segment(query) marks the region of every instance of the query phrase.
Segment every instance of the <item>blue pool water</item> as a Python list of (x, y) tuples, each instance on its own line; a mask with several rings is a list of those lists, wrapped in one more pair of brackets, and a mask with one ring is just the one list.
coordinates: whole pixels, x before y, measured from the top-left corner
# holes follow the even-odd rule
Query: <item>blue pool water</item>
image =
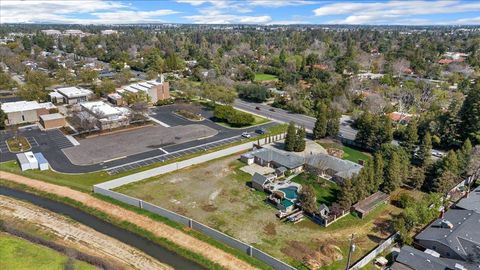
[(293, 200), (297, 199), (298, 195), (297, 188), (295, 187), (291, 187), (287, 188), (282, 188), (278, 190), (282, 191), (285, 195), (285, 198), (292, 200)]

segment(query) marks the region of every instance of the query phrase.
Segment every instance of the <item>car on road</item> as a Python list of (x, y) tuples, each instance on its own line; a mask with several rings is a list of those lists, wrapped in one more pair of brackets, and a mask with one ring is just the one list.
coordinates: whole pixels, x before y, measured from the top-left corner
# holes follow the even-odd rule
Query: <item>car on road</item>
[(268, 131), (264, 128), (259, 128), (261, 129), (257, 129), (254, 131), (258, 134), (266, 134), (267, 132)]
[(432, 156), (436, 157), (441, 158), (445, 156), (445, 154), (437, 150), (432, 150)]
[(260, 107), (256, 106), (258, 107), (255, 107), (256, 110), (260, 110)]
[(251, 136), (251, 134), (247, 132), (244, 132), (240, 135), (245, 138), (250, 138)]
[(275, 112), (275, 109), (274, 108), (270, 108), (269, 111), (274, 112)]

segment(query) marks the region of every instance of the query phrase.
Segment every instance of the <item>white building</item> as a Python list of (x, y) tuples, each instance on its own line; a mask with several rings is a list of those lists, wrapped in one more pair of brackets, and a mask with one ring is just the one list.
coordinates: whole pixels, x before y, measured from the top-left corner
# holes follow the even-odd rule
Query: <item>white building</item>
[(41, 30), (41, 32), (47, 35), (51, 35), (56, 36), (61, 35), (61, 32), (58, 30), (52, 29), (49, 29), (45, 30)]
[(164, 81), (164, 78), (162, 74), (160, 81), (154, 80), (147, 81), (139, 83), (132, 84), (125, 87), (117, 91), (118, 93), (123, 94), (129, 92), (134, 93), (141, 92), (145, 92), (149, 96), (152, 103), (155, 103), (160, 100), (170, 99), (169, 87), (169, 83)]
[(38, 121), (40, 115), (50, 114), (50, 110), (57, 108), (50, 102), (40, 103), (36, 101), (18, 101), (16, 102), (7, 102), (1, 104), (1, 108), (7, 115), (6, 125), (12, 125), (28, 123), (34, 123)]
[(83, 31), (75, 29), (64, 30), (64, 35), (80, 36), (84, 36), (86, 34)]
[(89, 98), (93, 96), (93, 92), (90, 90), (78, 87), (64, 87), (62, 88), (58, 88), (53, 92), (49, 94), (51, 101), (55, 103), (64, 103), (69, 105), (84, 102), (89, 100)]
[(114, 107), (108, 103), (101, 101), (95, 101), (91, 102), (80, 103), (82, 110), (86, 111), (93, 116), (98, 120), (98, 125), (100, 129), (110, 129), (129, 125), (131, 112), (128, 108), (122, 107)]
[(107, 30), (102, 30), (101, 33), (102, 35), (106, 35), (117, 34), (118, 32), (117, 30), (113, 30), (109, 29)]
[(17, 161), (18, 161), (22, 171), (28, 170), (31, 169), (37, 169), (38, 167), (38, 162), (34, 154), (30, 151), (31, 152), (26, 152), (17, 154)]

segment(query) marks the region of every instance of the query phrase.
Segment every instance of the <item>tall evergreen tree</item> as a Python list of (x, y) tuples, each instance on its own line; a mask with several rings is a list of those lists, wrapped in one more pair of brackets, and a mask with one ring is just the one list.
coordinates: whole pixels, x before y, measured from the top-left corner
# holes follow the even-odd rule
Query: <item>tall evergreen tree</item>
[(417, 125), (416, 121), (411, 121), (408, 125), (405, 131), (404, 135), (404, 139), (402, 143), (402, 145), (409, 154), (412, 154), (415, 149), (417, 142), (418, 142)]
[(328, 136), (332, 137), (336, 137), (339, 133), (340, 125), (340, 120), (341, 114), (338, 110), (333, 108), (329, 108), (328, 118), (327, 122), (327, 126), (326, 131)]
[(294, 150), (296, 143), (297, 134), (296, 133), (296, 128), (294, 122), (290, 122), (288, 127), (286, 136), (285, 141), (285, 150), (288, 151), (294, 151)]
[(418, 158), (419, 160), (421, 165), (424, 166), (430, 164), (431, 160), (432, 143), (432, 139), (430, 134), (431, 133), (427, 132), (424, 137), (420, 146), (418, 154)]
[(384, 180), (384, 164), (382, 155), (380, 153), (376, 153), (374, 156), (374, 178), (375, 178), (373, 191), (375, 192), (379, 190), (380, 186), (383, 184)]
[(462, 122), (460, 131), (464, 138), (469, 138), (476, 144), (480, 144), (480, 84), (478, 81), (468, 92), (466, 97), (464, 101), (459, 114)]
[(296, 137), (294, 149), (295, 152), (300, 152), (304, 151), (306, 147), (306, 143), (305, 139), (306, 135), (306, 132), (304, 127), (300, 127), (302, 128), (298, 128), (296, 132)]
[(459, 173), (459, 163), (457, 155), (454, 150), (450, 150), (444, 158), (443, 157), (442, 164), (442, 172), (448, 171), (455, 175), (458, 175)]
[(469, 138), (467, 138), (464, 142), (461, 149), (458, 150), (457, 155), (459, 163), (459, 172), (460, 174), (464, 174), (468, 165), (473, 149), (473, 147)]
[(306, 184), (308, 185), (303, 185), (298, 198), (303, 210), (309, 213), (316, 213), (318, 210), (317, 205), (316, 196), (314, 188), (310, 185)]
[(325, 137), (327, 132), (327, 107), (324, 102), (320, 102), (318, 106), (318, 109), (317, 116), (313, 132), (313, 135), (314, 139), (320, 139)]
[(391, 160), (389, 162), (387, 168), (386, 166), (385, 180), (382, 188), (384, 192), (389, 193), (393, 192), (394, 191), (398, 188), (399, 188), (402, 183), (401, 175), (401, 168), (400, 159), (397, 153), (396, 152), (392, 152), (391, 156)]
[(344, 209), (349, 209), (351, 206), (356, 200), (356, 195), (353, 184), (351, 179), (347, 179), (341, 184), (339, 198), (339, 203), (342, 207)]

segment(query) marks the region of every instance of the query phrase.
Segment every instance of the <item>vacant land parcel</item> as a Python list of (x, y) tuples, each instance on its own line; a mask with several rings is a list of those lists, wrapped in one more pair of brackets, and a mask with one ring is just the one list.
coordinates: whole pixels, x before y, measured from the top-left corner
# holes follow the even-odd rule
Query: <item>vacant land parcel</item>
[(266, 193), (251, 190), (250, 186), (251, 175), (239, 169), (246, 165), (237, 160), (238, 155), (217, 160), (137, 183), (121, 187), (117, 191), (136, 197), (185, 215), (253, 245), (270, 254), (296, 266), (303, 264), (316, 268), (331, 264), (340, 268), (344, 266), (349, 238), (352, 233), (357, 233), (357, 248), (354, 254), (354, 260), (358, 259), (388, 235), (388, 231), (385, 225), (393, 213), (398, 213), (398, 209), (390, 205), (379, 207), (365, 219), (361, 220), (353, 216), (348, 216), (327, 228), (322, 227), (308, 220), (295, 224), (280, 221), (275, 217), (276, 209), (265, 201)]
[(170, 145), (182, 143), (216, 135), (217, 131), (204, 125), (193, 124), (190, 125), (170, 127), (154, 126), (142, 128), (130, 131), (121, 132), (80, 140), (80, 145), (63, 149), (63, 151), (73, 164), (80, 165), (86, 165), (93, 164), (117, 158), (140, 153)]

